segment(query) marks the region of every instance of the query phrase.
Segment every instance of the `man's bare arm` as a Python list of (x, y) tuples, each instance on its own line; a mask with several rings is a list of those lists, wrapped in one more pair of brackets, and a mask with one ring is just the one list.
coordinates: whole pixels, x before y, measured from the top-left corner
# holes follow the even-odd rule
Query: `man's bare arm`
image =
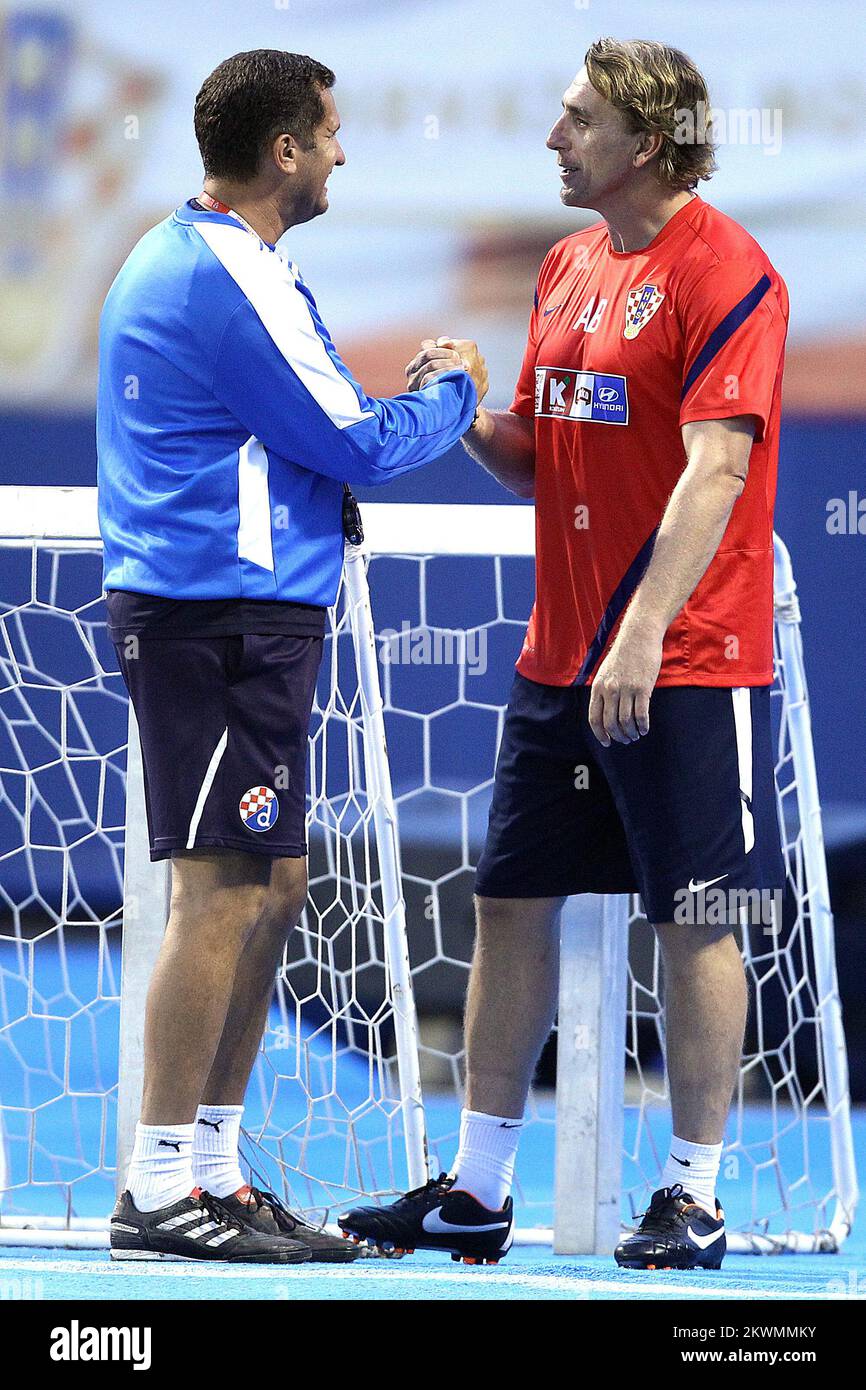
[(681, 430), (688, 462), (670, 498), (658, 532), (650, 564), (626, 612), (619, 631), (594, 680), (589, 719), (594, 734), (605, 747), (612, 741), (631, 743), (649, 730), (649, 701), (658, 676), (665, 633), (705, 573), (724, 535), (734, 504), (744, 489), (755, 426), (753, 416), (688, 423)]
[(511, 412), (480, 409), (474, 425), (462, 438), (462, 442), (469, 455), (508, 490), (521, 498), (533, 498), (535, 490), (535, 434), (534, 421)]

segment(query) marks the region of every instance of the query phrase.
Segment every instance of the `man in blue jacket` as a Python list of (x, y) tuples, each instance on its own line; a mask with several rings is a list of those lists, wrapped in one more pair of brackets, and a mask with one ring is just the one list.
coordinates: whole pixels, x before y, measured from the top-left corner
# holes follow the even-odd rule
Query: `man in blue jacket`
[(99, 499), (110, 631), (137, 717), (142, 745), (151, 858), (172, 861), (172, 909), (147, 1000), (143, 1104), (126, 1188), (111, 1219), (111, 1246), (114, 1259), (193, 1258), (273, 1262), (352, 1259), (352, 1247), (308, 1226), (243, 1181), (237, 1149), (245, 1090), (267, 1017), (278, 960), (306, 899), (305, 780), (309, 718), (322, 650), (326, 609), (336, 598), (342, 563), (344, 485), (383, 483), (444, 454), (470, 428), (488, 380), (474, 343), (444, 347), (417, 392), (382, 401), (369, 398), (340, 359), (300, 273), (274, 246), (286, 230), (328, 210), (327, 178), (343, 161), (331, 71), (308, 57), (261, 49), (225, 60), (205, 81), (196, 99), (195, 128), (205, 170), (204, 190), (142, 238), (109, 291), (101, 321), (98, 413)]

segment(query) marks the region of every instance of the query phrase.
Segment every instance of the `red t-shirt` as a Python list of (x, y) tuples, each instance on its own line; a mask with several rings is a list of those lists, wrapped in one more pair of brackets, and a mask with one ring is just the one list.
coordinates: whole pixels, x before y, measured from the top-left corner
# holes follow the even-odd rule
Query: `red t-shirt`
[(536, 422), (536, 598), (517, 669), (529, 679), (558, 686), (590, 682), (651, 557), (655, 536), (670, 495), (687, 462), (680, 427), (690, 421), (745, 415), (758, 417), (747, 482), (708, 570), (666, 634), (658, 685), (758, 686), (772, 682), (773, 563), (772, 522), (777, 470), (781, 385), (788, 312), (787, 288), (757, 243), (741, 226), (696, 196), (674, 215), (645, 249), (616, 253), (603, 221), (554, 245), (540, 271), (525, 357), (511, 410)]

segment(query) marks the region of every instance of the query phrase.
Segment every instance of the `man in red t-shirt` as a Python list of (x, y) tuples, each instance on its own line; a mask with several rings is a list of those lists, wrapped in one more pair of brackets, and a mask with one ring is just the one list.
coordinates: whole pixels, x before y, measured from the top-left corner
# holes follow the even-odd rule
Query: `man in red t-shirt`
[[(564, 205), (597, 210), (604, 219), (554, 245), (540, 269), (522, 371), (509, 412), (479, 411), (465, 443), (470, 453), (508, 489), (536, 501), (536, 598), (518, 665), (499, 753), (487, 840), (476, 881), (478, 933), (467, 1007), (467, 1095), (453, 1176), (388, 1208), (347, 1214), (346, 1229), (406, 1247), (445, 1248), (469, 1258), (499, 1258), (509, 1246), (512, 1220), (509, 1193), (526, 1094), (557, 1006), (559, 913), (572, 893), (638, 891), (660, 941), (664, 964), (667, 1061), (674, 1133), (662, 1180), (638, 1231), (618, 1245), (616, 1260), (627, 1267), (719, 1267), (725, 1250), (724, 1218), (715, 1196), (724, 1129), (741, 1055), (747, 1003), (745, 976), (734, 932), (745, 890), (777, 890), (784, 880), (773, 779), (769, 689), (773, 676), (773, 525), (787, 296), (782, 280), (751, 235), (694, 193), (714, 168), (712, 142), (678, 142), (678, 119), (710, 108), (704, 79), (686, 56), (661, 44), (604, 39), (591, 47), (546, 143), (558, 158)], [(408, 370), (412, 386), (454, 363), (464, 344), (442, 339), (425, 345)]]

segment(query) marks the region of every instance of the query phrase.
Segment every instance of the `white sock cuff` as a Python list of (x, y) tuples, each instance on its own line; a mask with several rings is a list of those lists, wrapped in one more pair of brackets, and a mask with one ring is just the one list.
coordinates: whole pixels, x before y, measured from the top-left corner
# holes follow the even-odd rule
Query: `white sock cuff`
[(512, 1186), (516, 1154), (524, 1120), (465, 1110), (461, 1112), (459, 1147), (452, 1173), (458, 1186), (471, 1192), (482, 1205), (492, 1210), (501, 1210)]
[(152, 1211), (180, 1200), (192, 1191), (194, 1184), (192, 1161), (193, 1124), (175, 1125), (145, 1125), (139, 1122), (136, 1127), (135, 1141), (127, 1178), (127, 1186), (138, 1209), (142, 1211)]
[(461, 1113), (470, 1119), (499, 1125), (503, 1123), (513, 1127), (515, 1124), (522, 1125), (525, 1121), (525, 1117), (518, 1117), (520, 1118), (499, 1116), (485, 1112), (477, 1112), (464, 1108)]
[(244, 1106), (201, 1106), (197, 1109), (193, 1143), (196, 1154), (232, 1155), (236, 1160), (241, 1120)]
[(145, 1125), (138, 1121), (136, 1125), (135, 1137), (136, 1145), (140, 1139), (143, 1145), (157, 1145), (160, 1140), (183, 1144), (192, 1143), (195, 1127), (194, 1123), (178, 1125)]
[(524, 1120), (465, 1110), (461, 1114), (458, 1160), (465, 1160), (468, 1149), (475, 1159), (499, 1158), (506, 1154), (515, 1152), (524, 1124)]
[(670, 1145), (670, 1152), (676, 1151), (676, 1156), (686, 1158), (693, 1162), (711, 1162), (721, 1155), (723, 1147), (723, 1142), (713, 1145), (698, 1144), (683, 1140), (672, 1134)]
[(456, 1162), (465, 1161), (469, 1152), (477, 1161), (489, 1158), (499, 1159), (516, 1151), (524, 1121), (512, 1118), (465, 1110), (461, 1112), (458, 1156)]
[(678, 1184), (698, 1203), (706, 1208), (711, 1214), (715, 1214), (715, 1190), (719, 1173), (723, 1144), (707, 1145), (681, 1140), (677, 1135), (672, 1135), (669, 1153), (661, 1178), (661, 1186), (670, 1188)]
[(487, 1125), (498, 1128), (505, 1128), (509, 1129), (522, 1128), (525, 1123), (525, 1117), (518, 1118), (499, 1116), (491, 1114), (463, 1109), (461, 1113), (461, 1119), (482, 1125)]

